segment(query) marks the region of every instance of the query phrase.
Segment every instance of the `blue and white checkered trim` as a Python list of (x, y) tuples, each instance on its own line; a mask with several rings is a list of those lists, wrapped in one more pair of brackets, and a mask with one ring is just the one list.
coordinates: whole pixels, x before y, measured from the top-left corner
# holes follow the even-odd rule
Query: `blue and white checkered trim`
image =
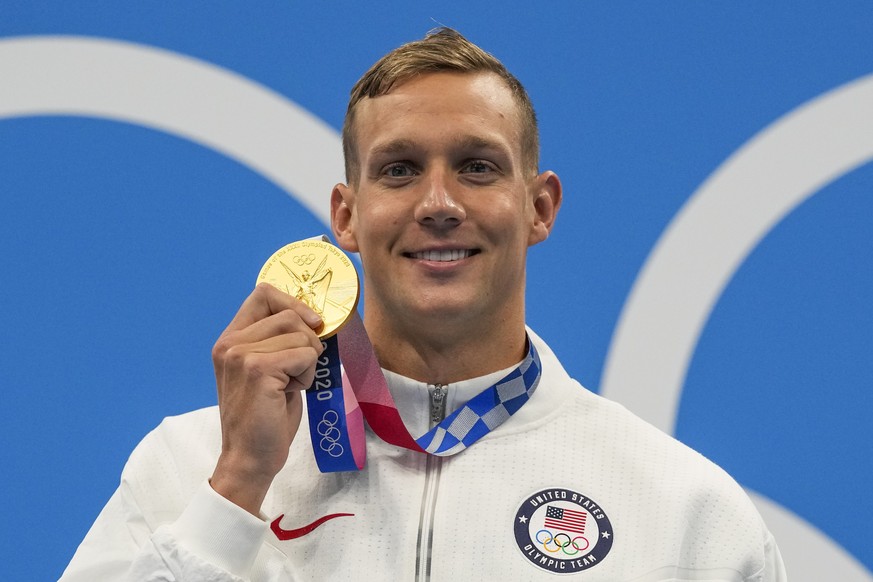
[(416, 440), (421, 447), (431, 454), (442, 456), (453, 455), (465, 449), (504, 422), (522, 406), (533, 394), (539, 382), (541, 374), (541, 362), (532, 342), (528, 339), (529, 350), (524, 360), (514, 369), (496, 383), (474, 397), (462, 407), (448, 416), (438, 425)]

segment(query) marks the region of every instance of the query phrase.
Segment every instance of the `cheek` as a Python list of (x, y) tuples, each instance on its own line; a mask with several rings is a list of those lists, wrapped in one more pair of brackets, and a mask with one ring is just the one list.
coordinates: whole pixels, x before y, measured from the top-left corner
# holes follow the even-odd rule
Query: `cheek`
[[(508, 241), (517, 240), (527, 240), (531, 222), (528, 211), (522, 206), (514, 201), (503, 199), (490, 199), (476, 209), (475, 216), (481, 217), (480, 223), (492, 232), (493, 237)], [(473, 213), (468, 212), (468, 218)]]
[(398, 226), (403, 224), (409, 213), (400, 204), (382, 203), (374, 203), (369, 206), (366, 213), (361, 216), (361, 224), (358, 226), (365, 229), (373, 235), (378, 236), (389, 236), (391, 231), (395, 230)]
[(367, 212), (358, 215), (355, 228), (358, 245), (363, 248), (367, 248), (381, 245), (392, 236), (392, 232), (396, 230), (396, 226), (398, 223), (398, 218), (379, 209), (370, 207)]

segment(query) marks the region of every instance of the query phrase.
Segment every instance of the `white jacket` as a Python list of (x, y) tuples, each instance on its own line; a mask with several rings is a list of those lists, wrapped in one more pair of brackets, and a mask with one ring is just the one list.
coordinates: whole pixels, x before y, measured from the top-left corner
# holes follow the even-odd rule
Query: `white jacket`
[[(64, 574), (61, 582), (130, 581), (427, 580), (552, 580), (553, 573), (571, 574), (571, 579), (587, 582), (702, 580), (713, 581), (781, 582), (787, 579), (777, 545), (743, 490), (717, 466), (617, 405), (591, 393), (569, 377), (544, 342), (531, 333), (543, 363), (543, 377), (531, 400), (504, 424), (458, 455), (439, 459), (386, 444), (368, 430), (367, 465), (360, 473), (318, 473), (305, 427), (297, 435), (286, 465), (276, 478), (262, 507), (262, 521), (217, 495), (208, 484), (222, 444), (217, 406), (166, 419), (139, 444), (125, 467), (119, 487), (97, 519)], [(429, 429), (428, 386), (388, 373), (388, 382), (405, 422), (415, 437)], [(458, 407), (502, 375), (498, 373), (449, 386), (448, 411)], [(330, 518), (299, 538), (280, 540), (281, 532), (309, 525), (324, 517)]]

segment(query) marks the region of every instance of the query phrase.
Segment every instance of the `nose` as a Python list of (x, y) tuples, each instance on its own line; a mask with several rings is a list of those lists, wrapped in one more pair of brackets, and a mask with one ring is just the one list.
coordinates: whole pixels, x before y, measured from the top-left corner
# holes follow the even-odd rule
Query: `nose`
[(415, 210), (415, 219), (422, 225), (434, 227), (454, 227), (465, 221), (466, 213), (456, 193), (451, 192), (456, 186), (450, 172), (442, 171), (435, 171), (423, 185), (424, 189)]

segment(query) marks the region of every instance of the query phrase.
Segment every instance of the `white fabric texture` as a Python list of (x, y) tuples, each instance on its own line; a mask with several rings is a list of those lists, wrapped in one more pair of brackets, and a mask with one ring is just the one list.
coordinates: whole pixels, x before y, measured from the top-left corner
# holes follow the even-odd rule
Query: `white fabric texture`
[[(543, 362), (543, 376), (535, 393), (519, 412), (462, 453), (440, 460), (433, 518), (430, 580), (553, 580), (556, 575), (528, 561), (513, 535), (517, 509), (532, 493), (551, 488), (571, 489), (595, 501), (608, 516), (613, 532), (613, 548), (599, 563), (568, 577), (587, 582), (708, 580), (713, 581), (780, 582), (787, 580), (777, 546), (744, 491), (716, 465), (616, 405), (590, 392), (569, 377), (545, 343), (529, 331)], [(133, 452), (124, 470), (119, 488), (96, 520), (60, 581), (168, 581), (415, 580), (418, 536), (425, 488), (426, 456), (384, 443), (367, 430), (367, 466), (360, 472), (319, 474), (304, 426), (296, 438), (287, 463), (275, 480), (261, 509), (266, 521), (259, 520), (215, 493), (207, 483), (220, 451), (220, 426), (217, 406), (166, 419)], [(415, 437), (429, 429), (427, 386), (389, 373), (386, 378), (405, 422)], [(449, 386), (448, 411), (456, 409), (504, 373)], [(302, 537), (282, 542), (270, 529), (270, 521), (283, 514), (280, 527), (293, 530), (335, 512), (355, 514), (329, 520)]]

